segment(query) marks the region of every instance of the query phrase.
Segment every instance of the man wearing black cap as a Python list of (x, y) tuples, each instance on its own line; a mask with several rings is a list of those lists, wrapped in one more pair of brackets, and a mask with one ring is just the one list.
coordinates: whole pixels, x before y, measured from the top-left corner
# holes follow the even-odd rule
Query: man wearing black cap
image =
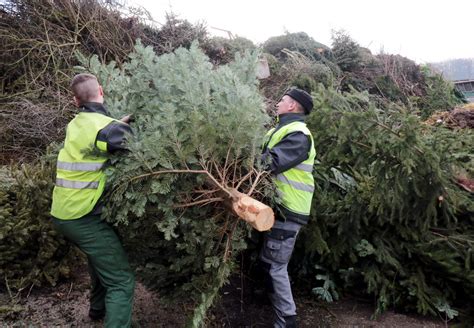
[(277, 105), (278, 125), (267, 133), (263, 146), (263, 163), (273, 175), (279, 199), (279, 204), (275, 210), (276, 220), (274, 225), (270, 231), (264, 233), (264, 242), (259, 255), (260, 264), (265, 274), (269, 296), (275, 311), (276, 316), (274, 327), (296, 327), (296, 308), (293, 298), (287, 268), (295, 243), (300, 228), (308, 222), (314, 189), (314, 182), (312, 171), (316, 154), (312, 136), (304, 121), (305, 117), (312, 110), (313, 104), (311, 96), (302, 89), (293, 88), (288, 90)]

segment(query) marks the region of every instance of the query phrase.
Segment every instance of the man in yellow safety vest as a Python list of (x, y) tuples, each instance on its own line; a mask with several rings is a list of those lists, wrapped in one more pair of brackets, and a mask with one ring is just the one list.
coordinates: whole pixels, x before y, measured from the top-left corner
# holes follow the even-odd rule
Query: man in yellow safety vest
[(90, 74), (77, 74), (71, 83), (74, 100), (80, 111), (68, 125), (64, 145), (58, 154), (56, 183), (54, 188), (51, 213), (55, 227), (68, 239), (87, 255), (91, 280), (91, 287), (89, 317), (94, 320), (105, 318), (105, 327), (130, 327), (135, 280), (125, 252), (114, 230), (100, 216), (103, 204), (101, 200), (104, 190), (106, 179), (103, 168), (107, 163), (107, 154), (126, 149), (124, 143), (131, 130), (128, 124), (130, 117), (126, 116), (120, 121), (110, 117), (104, 105), (103, 91), (95, 76)]
[(275, 223), (271, 230), (264, 233), (264, 240), (259, 256), (260, 264), (265, 274), (270, 297), (276, 316), (274, 327), (296, 327), (296, 308), (293, 298), (287, 269), (299, 229), (308, 222), (314, 189), (314, 181), (312, 173), (316, 153), (312, 136), (304, 121), (305, 117), (312, 110), (313, 104), (311, 96), (303, 90), (297, 88), (293, 88), (288, 90), (277, 105), (278, 123), (277, 127), (268, 131), (263, 144), (262, 160), (273, 175), (274, 181), (280, 201), (276, 213)]

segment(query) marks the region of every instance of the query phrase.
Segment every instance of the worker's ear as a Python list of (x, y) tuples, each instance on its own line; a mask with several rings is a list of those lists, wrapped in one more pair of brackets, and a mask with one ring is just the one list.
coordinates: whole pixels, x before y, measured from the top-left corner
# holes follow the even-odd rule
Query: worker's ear
[(78, 99), (74, 96), (73, 98), (74, 100), (74, 104), (75, 102), (76, 107), (80, 107), (80, 103)]
[(103, 97), (104, 95), (103, 89), (101, 85), (99, 85), (99, 96)]
[(292, 112), (298, 111), (296, 110), (298, 109), (297, 102), (295, 100), (291, 99), (290, 104), (289, 102), (288, 110)]

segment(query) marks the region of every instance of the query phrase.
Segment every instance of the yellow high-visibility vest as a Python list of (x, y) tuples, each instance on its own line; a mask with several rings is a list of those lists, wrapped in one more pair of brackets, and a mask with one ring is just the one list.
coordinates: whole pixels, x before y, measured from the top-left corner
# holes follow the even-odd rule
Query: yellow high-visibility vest
[(282, 206), (290, 212), (306, 216), (310, 214), (311, 204), (314, 191), (314, 179), (312, 174), (316, 153), (313, 138), (305, 123), (297, 121), (285, 125), (275, 132), (275, 128), (268, 131), (266, 135), (264, 145), (270, 149), (283, 139), (287, 135), (297, 131), (302, 132), (309, 137), (311, 141), (311, 145), (308, 158), (303, 162), (288, 170), (278, 174), (274, 177), (274, 181), (281, 200), (280, 206)]
[(68, 124), (64, 146), (59, 152), (57, 164), (57, 169), (56, 184), (53, 191), (52, 202), (51, 215), (56, 218), (65, 220), (78, 219), (91, 212), (102, 194), (105, 186), (105, 175), (102, 171), (107, 160), (106, 154), (107, 148), (107, 143), (102, 141), (96, 141), (97, 136), (99, 131), (104, 128), (110, 123), (116, 120), (100, 113), (81, 112)]

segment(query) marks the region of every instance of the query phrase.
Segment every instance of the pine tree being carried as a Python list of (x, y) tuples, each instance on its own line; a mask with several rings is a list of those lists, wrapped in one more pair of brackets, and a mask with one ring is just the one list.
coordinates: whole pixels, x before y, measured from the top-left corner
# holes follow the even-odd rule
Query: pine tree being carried
[(107, 219), (118, 225), (125, 224), (122, 233), (142, 280), (176, 297), (185, 294), (188, 299), (191, 295), (199, 306), (195, 309), (194, 321), (199, 322), (220, 288), (230, 273), (235, 256), (247, 246), (244, 239), (250, 228), (237, 219), (235, 213), (259, 230), (267, 230), (273, 225), (273, 213), (271, 208), (257, 201), (274, 194), (266, 172), (259, 167), (260, 145), (269, 119), (257, 87), (256, 72), (257, 54), (237, 55), (236, 60), (226, 66), (214, 67), (195, 43), (189, 50), (181, 48), (170, 54), (156, 56), (152, 49), (138, 45), (120, 70), (114, 63), (102, 65), (95, 56), (89, 60), (82, 58), (83, 63), (101, 79), (107, 94), (109, 110), (115, 115), (132, 114), (135, 120), (133, 124), (135, 135), (129, 142), (130, 154), (124, 159), (111, 159), (114, 165), (106, 172), (113, 188), (109, 191), (110, 206), (106, 211)]

